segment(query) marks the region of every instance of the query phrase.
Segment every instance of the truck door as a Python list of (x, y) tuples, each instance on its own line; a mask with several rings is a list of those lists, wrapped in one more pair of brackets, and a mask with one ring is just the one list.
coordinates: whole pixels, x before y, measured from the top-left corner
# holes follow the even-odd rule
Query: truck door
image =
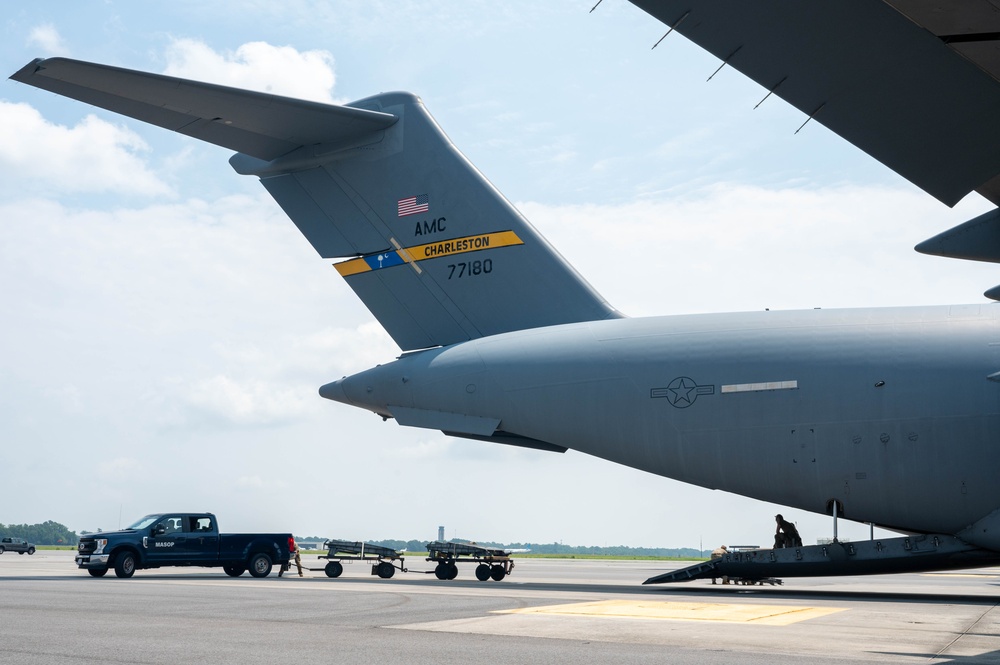
[(156, 521), (150, 528), (149, 536), (144, 537), (143, 541), (146, 549), (146, 558), (148, 562), (163, 565), (170, 565), (175, 562), (180, 563), (187, 558), (188, 521), (184, 516), (176, 515), (167, 515)]
[(188, 518), (188, 531), (184, 545), (189, 560), (194, 563), (212, 562), (218, 560), (219, 540), (219, 532), (212, 516), (208, 515), (193, 515)]

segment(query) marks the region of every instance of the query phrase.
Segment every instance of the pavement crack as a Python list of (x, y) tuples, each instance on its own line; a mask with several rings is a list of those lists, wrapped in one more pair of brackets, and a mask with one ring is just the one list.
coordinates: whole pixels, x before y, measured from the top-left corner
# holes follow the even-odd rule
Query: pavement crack
[(998, 607), (1000, 603), (996, 603), (988, 608), (969, 626), (935, 654), (928, 659), (932, 661), (945, 657), (943, 654), (949, 650), (961, 639), (971, 634), (973, 630), (987, 615)]

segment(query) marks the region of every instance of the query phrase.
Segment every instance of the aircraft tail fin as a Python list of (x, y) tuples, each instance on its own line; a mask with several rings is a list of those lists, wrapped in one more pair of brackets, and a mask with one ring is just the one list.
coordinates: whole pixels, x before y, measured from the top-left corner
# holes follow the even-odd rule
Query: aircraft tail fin
[(269, 162), (238, 154), (229, 161), (238, 172), (256, 175), (323, 258), (352, 257), (334, 266), (403, 350), (443, 345), (514, 330), (621, 316), (585, 281), (451, 143), (416, 96), (399, 92), (383, 94), (353, 103), (353, 107), (398, 117), (391, 127), (359, 137), (353, 146), (324, 153), (309, 148)]
[(416, 96), (406, 93), (384, 93), (342, 107), (61, 58), (31, 61), (10, 78), (237, 151), (230, 161), (237, 173), (256, 175), (321, 256), (345, 259), (334, 266), (403, 350), (427, 348), (515, 330), (621, 316), (555, 250), (452, 144)]

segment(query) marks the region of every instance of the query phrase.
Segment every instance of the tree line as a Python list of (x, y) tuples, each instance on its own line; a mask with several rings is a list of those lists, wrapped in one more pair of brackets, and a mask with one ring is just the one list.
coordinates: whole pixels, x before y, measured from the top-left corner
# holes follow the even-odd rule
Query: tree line
[[(484, 547), (499, 549), (527, 549), (535, 554), (636, 556), (681, 557), (699, 557), (703, 554), (692, 548), (655, 548), (623, 546), (575, 546), (558, 543), (503, 543), (478, 541), (474, 544)], [(76, 546), (79, 541), (79, 536), (60, 523), (49, 520), (40, 524), (0, 524), (0, 537), (8, 536), (22, 538), (36, 545)], [(408, 540), (387, 539), (370, 541), (370, 544), (413, 552), (425, 551), (428, 540)], [(311, 543), (321, 548), (326, 538), (315, 536), (298, 539), (300, 543)], [(452, 542), (469, 543), (472, 541), (455, 538)]]
[(0, 537), (14, 537), (21, 538), (36, 545), (57, 545), (76, 546), (79, 540), (77, 534), (61, 524), (50, 520), (40, 524), (13, 524), (5, 525), (0, 522)]
[[(474, 544), (484, 547), (498, 549), (528, 549), (534, 554), (630, 556), (644, 557), (649, 556), (662, 557), (689, 558), (705, 556), (700, 551), (692, 548), (668, 548), (634, 547), (622, 545), (612, 546), (576, 546), (559, 543), (511, 543), (507, 544), (492, 542), (476, 541)], [(368, 541), (370, 544), (413, 552), (425, 551), (428, 540), (402, 540), (387, 539)], [(320, 537), (299, 538), (300, 543), (305, 542), (314, 543), (320, 548), (325, 539)], [(467, 543), (471, 541), (455, 538), (450, 542)]]

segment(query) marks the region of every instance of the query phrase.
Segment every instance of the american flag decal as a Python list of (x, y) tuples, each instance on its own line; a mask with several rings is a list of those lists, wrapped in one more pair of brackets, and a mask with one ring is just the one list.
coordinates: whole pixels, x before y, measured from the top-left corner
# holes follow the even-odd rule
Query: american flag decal
[(397, 200), (397, 216), (399, 217), (428, 212), (429, 208), (429, 198), (427, 194), (420, 195)]

